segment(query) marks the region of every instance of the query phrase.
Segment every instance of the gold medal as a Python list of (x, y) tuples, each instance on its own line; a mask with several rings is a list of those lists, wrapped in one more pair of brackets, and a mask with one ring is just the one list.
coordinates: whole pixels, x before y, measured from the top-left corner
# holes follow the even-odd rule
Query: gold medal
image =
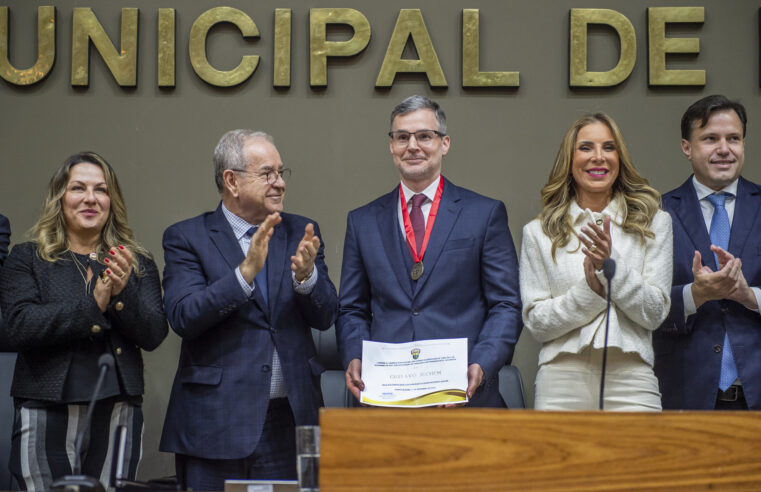
[(424, 271), (424, 267), (422, 261), (419, 261), (413, 265), (413, 267), (411, 271), (411, 278), (416, 281), (417, 280), (422, 276)]

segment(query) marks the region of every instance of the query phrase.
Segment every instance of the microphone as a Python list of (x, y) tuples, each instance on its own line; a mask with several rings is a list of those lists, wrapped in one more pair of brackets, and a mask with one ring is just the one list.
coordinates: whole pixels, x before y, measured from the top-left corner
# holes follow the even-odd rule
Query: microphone
[(608, 345), (609, 323), (611, 304), (611, 292), (612, 278), (614, 277), (616, 268), (616, 262), (611, 258), (606, 258), (603, 262), (603, 274), (607, 280), (608, 285), (607, 292), (606, 320), (601, 375), (599, 405), (599, 410), (604, 410), (604, 393), (605, 377)]
[(105, 377), (109, 370), (114, 370), (114, 356), (109, 353), (104, 353), (98, 360), (98, 364), (100, 371), (98, 379), (89, 403), (84, 423), (76, 437), (74, 459), (72, 471), (73, 473), (58, 479), (51, 484), (51, 491), (82, 492), (86, 491), (99, 492), (105, 492), (104, 488), (97, 478), (87, 476), (81, 474), (81, 452), (85, 432), (89, 429), (94, 407), (98, 399)]
[(606, 258), (603, 262), (603, 274), (609, 283), (613, 277), (615, 273), (616, 267), (616, 261), (611, 258)]

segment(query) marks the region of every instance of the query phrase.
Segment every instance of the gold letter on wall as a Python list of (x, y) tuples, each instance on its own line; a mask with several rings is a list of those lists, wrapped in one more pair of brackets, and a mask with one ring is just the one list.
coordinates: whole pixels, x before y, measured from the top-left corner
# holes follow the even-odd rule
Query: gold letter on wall
[(290, 87), (291, 55), (291, 25), (292, 11), (288, 8), (276, 8), (275, 13), (274, 42), (273, 56), (274, 60), (273, 73), (273, 87)]
[(34, 65), (30, 68), (23, 70), (16, 69), (11, 63), (9, 57), (9, 36), (10, 32), (9, 25), (9, 7), (0, 7), (0, 77), (14, 85), (30, 85), (40, 81), (48, 75), (55, 61), (55, 6), (43, 6), (38, 7), (37, 30), (38, 57)]
[[(327, 86), (327, 57), (346, 57), (355, 55), (363, 51), (370, 41), (370, 25), (366, 17), (357, 10), (346, 8), (316, 8), (310, 10), (310, 85), (314, 87)], [(345, 24), (351, 26), (354, 31), (353, 37), (347, 41), (327, 41), (327, 24)]]
[[(402, 9), (399, 14), (396, 25), (392, 34), (376, 83), (376, 87), (390, 87), (393, 83), (396, 74), (400, 72), (417, 73), (425, 72), (431, 87), (448, 87), (445, 77), (419, 9)], [(410, 36), (420, 59), (406, 59), (402, 58), (405, 47)]]
[(519, 72), (480, 72), (479, 50), (480, 46), (479, 9), (463, 9), (462, 30), (462, 63), (463, 67), (462, 82), (463, 87), (519, 87)]
[(245, 81), (254, 73), (259, 61), (259, 55), (244, 55), (239, 65), (234, 69), (227, 71), (221, 71), (214, 68), (209, 64), (206, 54), (206, 40), (208, 33), (213, 26), (219, 23), (226, 22), (234, 24), (240, 31), (244, 38), (259, 36), (259, 32), (253, 20), (245, 13), (240, 10), (229, 7), (217, 7), (206, 11), (199, 16), (191, 27), (189, 45), (189, 57), (195, 73), (204, 81), (214, 86), (225, 87), (235, 86)]
[(158, 58), (157, 62), (158, 74), (158, 78), (157, 82), (159, 87), (175, 87), (175, 9), (169, 8), (158, 8)]
[(138, 23), (138, 8), (123, 8), (121, 22), (121, 48), (118, 52), (93, 12), (91, 8), (74, 8), (73, 17), (71, 82), (72, 86), (87, 86), (89, 82), (89, 46), (91, 41), (105, 62), (110, 71), (119, 85), (125, 87), (134, 87), (137, 83), (137, 45)]
[(666, 23), (704, 23), (704, 7), (660, 7), (658, 8), (648, 8), (649, 70), (649, 86), (704, 86), (706, 82), (706, 75), (704, 70), (666, 70), (666, 53), (700, 53), (700, 40), (696, 38), (666, 38)]
[[(605, 87), (617, 85), (625, 80), (631, 73), (634, 67), (636, 59), (636, 40), (634, 27), (624, 15), (616, 11), (607, 9), (570, 9), (570, 63), (569, 78), (571, 87)], [(589, 24), (596, 24), (607, 25), (613, 28), (618, 35), (621, 47), (618, 64), (611, 70), (604, 72), (587, 72), (587, 33)]]

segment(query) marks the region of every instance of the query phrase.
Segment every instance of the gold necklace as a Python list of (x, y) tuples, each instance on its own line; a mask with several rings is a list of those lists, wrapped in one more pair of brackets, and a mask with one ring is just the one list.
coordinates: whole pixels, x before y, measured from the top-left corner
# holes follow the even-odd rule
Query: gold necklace
[[(90, 294), (90, 285), (87, 279), (87, 270), (89, 267), (89, 260), (87, 265), (83, 265), (70, 249), (69, 252), (82, 279), (85, 285), (85, 294), (88, 295)], [(97, 253), (90, 253), (89, 257), (91, 260), (95, 254), (96, 258)]]

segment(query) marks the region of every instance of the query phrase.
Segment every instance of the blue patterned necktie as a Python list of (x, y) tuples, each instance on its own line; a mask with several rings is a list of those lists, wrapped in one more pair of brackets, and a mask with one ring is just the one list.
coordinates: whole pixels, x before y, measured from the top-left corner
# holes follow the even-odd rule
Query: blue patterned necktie
[[(266, 261), (258, 274), (256, 275), (255, 280), (256, 289), (260, 291), (264, 299), (265, 303), (269, 304), (268, 303), (266, 275), (267, 275), (266, 268)], [(245, 233), (250, 239), (254, 235), (259, 226), (253, 226)]]
[[(724, 193), (707, 195), (706, 199), (712, 203), (714, 207), (714, 211), (709, 232), (711, 243), (727, 251), (729, 242), (730, 232), (730, 225), (728, 216), (725, 206), (725, 201), (728, 195)], [(723, 348), (722, 352), (721, 371), (719, 387), (722, 391), (726, 391), (738, 377), (738, 373), (734, 359), (731, 344), (727, 333), (725, 333)], [(717, 269), (718, 269), (718, 257), (714, 253)]]

